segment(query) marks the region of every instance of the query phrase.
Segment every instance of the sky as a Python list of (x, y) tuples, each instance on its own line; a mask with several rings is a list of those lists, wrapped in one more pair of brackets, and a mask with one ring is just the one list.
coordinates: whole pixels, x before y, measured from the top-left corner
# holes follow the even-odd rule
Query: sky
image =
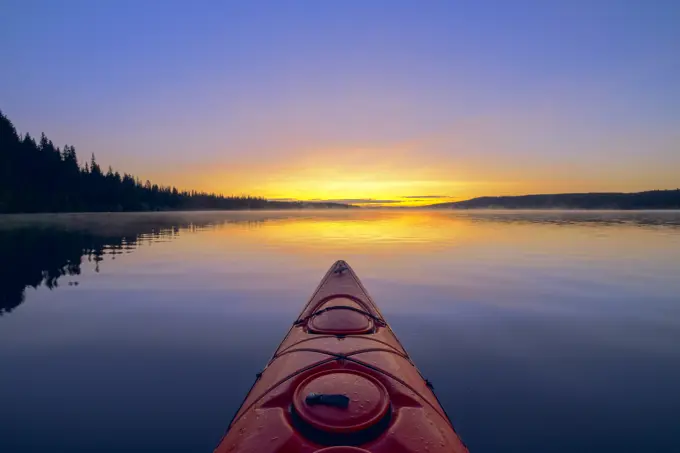
[(665, 189), (680, 187), (680, 4), (676, 0), (465, 1), (178, 1), (0, 0), (0, 108), (22, 133), (45, 134), (58, 145), (73, 144), (82, 160), (94, 152), (100, 164), (161, 184), (231, 194), (249, 194), (279, 199), (346, 200), (365, 205), (416, 205), (488, 195)]

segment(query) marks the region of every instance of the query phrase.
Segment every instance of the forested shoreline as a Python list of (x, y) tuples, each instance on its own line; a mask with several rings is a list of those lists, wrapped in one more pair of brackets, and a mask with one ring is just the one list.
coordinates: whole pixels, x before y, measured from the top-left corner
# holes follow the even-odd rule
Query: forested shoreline
[[(250, 196), (233, 196), (195, 191), (179, 190), (173, 186), (163, 186), (142, 180), (128, 173), (120, 173), (110, 167), (104, 172), (93, 153), (83, 164), (73, 146), (56, 147), (43, 133), (37, 142), (29, 133), (20, 136), (10, 120), (0, 110), (0, 213), (77, 212), (111, 212), (134, 211), (275, 209), (330, 208), (346, 208), (354, 206), (331, 202), (280, 201)], [(430, 205), (429, 208), (474, 209), (680, 209), (680, 189), (628, 193), (595, 193), (549, 194), (491, 197), (480, 197), (468, 200)]]
[(633, 193), (585, 193), (528, 195), (516, 196), (482, 197), (474, 198), (469, 200), (431, 205), (430, 208), (449, 209), (565, 209), (620, 210), (669, 209), (680, 209), (680, 189), (672, 190), (657, 190)]
[(0, 110), (0, 213), (73, 212), (176, 210), (294, 209), (314, 207), (319, 208), (345, 208), (349, 206), (337, 203), (313, 203), (278, 201), (270, 201), (260, 197), (242, 196), (225, 196), (218, 194), (194, 191), (179, 190), (175, 187), (152, 184), (150, 180), (143, 181), (128, 173), (120, 173), (110, 167), (104, 172), (93, 153), (87, 162), (82, 162), (73, 146), (56, 147), (43, 133), (37, 142), (28, 132), (20, 137), (11, 121)]

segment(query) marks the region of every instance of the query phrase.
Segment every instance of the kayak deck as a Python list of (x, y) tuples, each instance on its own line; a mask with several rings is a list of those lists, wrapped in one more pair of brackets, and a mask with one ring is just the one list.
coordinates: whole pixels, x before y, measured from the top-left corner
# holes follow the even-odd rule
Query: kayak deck
[(238, 452), (317, 452), (321, 453), (412, 452), (419, 451), (464, 453), (467, 449), (458, 437), (430, 385), (421, 375), (359, 280), (346, 262), (338, 261), (329, 270), (263, 371), (257, 375), (257, 379), (232, 421), (227, 432), (216, 449), (215, 453)]

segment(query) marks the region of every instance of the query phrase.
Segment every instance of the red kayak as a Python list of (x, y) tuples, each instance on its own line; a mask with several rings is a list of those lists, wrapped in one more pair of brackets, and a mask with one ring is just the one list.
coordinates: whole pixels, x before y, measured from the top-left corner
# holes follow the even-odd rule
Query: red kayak
[(468, 451), (455, 432), (453, 426), (432, 390), (432, 386), (421, 375), (355, 274), (345, 261), (338, 261), (330, 269), (263, 371), (257, 375), (257, 379), (235, 416), (215, 452), (258, 453), (365, 453), (448, 452), (463, 453)]

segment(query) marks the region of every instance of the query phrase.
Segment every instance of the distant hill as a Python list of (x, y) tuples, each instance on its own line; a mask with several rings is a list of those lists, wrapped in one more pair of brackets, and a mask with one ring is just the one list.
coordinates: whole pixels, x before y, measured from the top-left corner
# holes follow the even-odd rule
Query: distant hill
[(432, 208), (453, 209), (620, 209), (624, 210), (643, 209), (680, 209), (680, 189), (673, 190), (659, 190), (631, 193), (582, 193), (560, 194), (546, 194), (515, 196), (481, 197), (463, 201), (442, 203), (428, 206)]

